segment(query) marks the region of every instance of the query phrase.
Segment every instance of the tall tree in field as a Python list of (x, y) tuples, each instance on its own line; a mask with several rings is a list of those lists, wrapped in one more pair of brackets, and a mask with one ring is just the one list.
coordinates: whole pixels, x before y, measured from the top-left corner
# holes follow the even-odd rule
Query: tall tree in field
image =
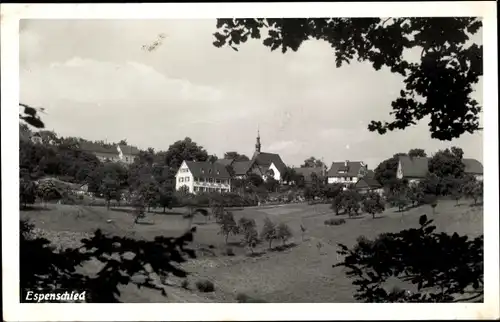
[(206, 150), (188, 137), (185, 138), (185, 139), (177, 141), (171, 145), (165, 154), (165, 163), (169, 166), (175, 169), (179, 168), (184, 160), (193, 161), (206, 161), (210, 158)]
[(374, 219), (377, 213), (382, 213), (385, 209), (384, 201), (380, 195), (380, 194), (373, 192), (369, 192), (368, 194), (364, 196), (362, 203), (362, 208), (364, 212), (371, 214)]
[(381, 183), (385, 187), (391, 187), (397, 179), (397, 172), (399, 160), (399, 156), (407, 154), (399, 153), (390, 158), (383, 161), (375, 168), (374, 173), (374, 179)]
[(225, 211), (224, 212), (219, 222), (220, 230), (219, 234), (223, 235), (225, 239), (225, 243), (227, 244), (228, 243), (228, 239), (231, 234), (233, 235), (237, 235), (240, 231), (238, 226), (234, 218), (233, 212)]
[(277, 232), (275, 223), (272, 222), (269, 218), (265, 218), (263, 227), (261, 233), (261, 239), (268, 241), (269, 245), (269, 249), (273, 248), (272, 247), (272, 241), (277, 238)]
[[(472, 134), (480, 129), (479, 116), (482, 109), (478, 102), (472, 97), (473, 88), (478, 82), (483, 73), (482, 59), (483, 55), (483, 46), (475, 43), (466, 44), (472, 34), (476, 34), (482, 26), (481, 18), (459, 17), (436, 17), (412, 18), (402, 17), (398, 18), (295, 18), (217, 19), (214, 47), (229, 46), (235, 50), (250, 39), (260, 39), (263, 31), (267, 34), (261, 43), (272, 51), (280, 49), (283, 54), (290, 50), (297, 51), (304, 42), (313, 39), (327, 41), (334, 51), (337, 67), (355, 60), (370, 62), (376, 71), (386, 66), (390, 71), (403, 77), (404, 87), (391, 105), (393, 111), (389, 114), (395, 118), (390, 122), (372, 121), (367, 129), (382, 134), (412, 126), (425, 117), (430, 117), (429, 128), (431, 137), (442, 140), (452, 140), (467, 132)], [(421, 50), (420, 60), (416, 62), (408, 61), (403, 52), (411, 49)]]
[(305, 160), (304, 159), (304, 163), (299, 167), (304, 168), (314, 168), (325, 167), (325, 165), (322, 160), (316, 158), (312, 156)]
[(427, 157), (427, 154), (426, 154), (424, 149), (416, 148), (415, 149), (411, 149), (408, 153), (409, 156), (412, 157)]
[(248, 161), (250, 160), (247, 156), (243, 154), (239, 154), (238, 152), (234, 151), (231, 151), (224, 153), (224, 159), (231, 159), (235, 161)]
[(438, 151), (429, 161), (429, 172), (434, 174), (440, 178), (452, 177), (453, 178), (459, 178), (464, 176), (464, 172), (465, 166), (462, 161), (463, 153), (462, 149), (455, 147), (451, 149), (447, 149)]

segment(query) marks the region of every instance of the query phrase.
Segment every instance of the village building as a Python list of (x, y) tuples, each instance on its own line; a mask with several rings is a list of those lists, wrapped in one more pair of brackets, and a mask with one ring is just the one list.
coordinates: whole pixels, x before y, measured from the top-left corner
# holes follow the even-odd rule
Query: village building
[(372, 177), (370, 176), (366, 176), (361, 178), (356, 182), (356, 183), (354, 187), (360, 194), (365, 194), (369, 192), (373, 192), (377, 193), (381, 195), (383, 192), (383, 186), (376, 180)]
[(194, 161), (183, 161), (175, 176), (176, 180), (176, 190), (180, 190), (185, 186), (189, 192), (195, 194), (201, 192), (213, 192), (226, 193), (231, 192), (231, 176), (226, 166), (219, 163), (207, 161), (202, 162)]
[(251, 160), (245, 161), (237, 161), (230, 159), (225, 159), (217, 160), (216, 163), (225, 166), (229, 166), (234, 177), (240, 179), (244, 178), (252, 173), (259, 175), (265, 180), (269, 177), (273, 177), (276, 180), (281, 182), (287, 167), (278, 154), (266, 152), (261, 152), (260, 134), (258, 133), (255, 146), (255, 150)]
[(327, 173), (327, 184), (334, 184), (339, 183), (347, 186), (356, 183), (361, 177), (365, 176), (368, 170), (366, 164), (362, 161), (351, 161), (347, 160), (343, 162), (333, 162), (330, 168)]
[(328, 182), (327, 181), (327, 171), (326, 166), (322, 167), (305, 167), (293, 168), (293, 169), (297, 175), (301, 175), (304, 179), (304, 184), (309, 185), (313, 183), (314, 175), (320, 181), (324, 183)]
[[(406, 179), (410, 183), (417, 183), (424, 179), (427, 175), (429, 166), (429, 162), (430, 158), (426, 157), (420, 157), (400, 156), (399, 159), (397, 171), (397, 179)], [(461, 160), (465, 167), (464, 170), (465, 174), (472, 175), (478, 180), (483, 181), (483, 165), (476, 159), (465, 158)]]
[(79, 145), (81, 150), (93, 154), (101, 161), (121, 162), (127, 164), (132, 164), (137, 156), (139, 155), (139, 149), (135, 147), (121, 144), (116, 144), (105, 146), (96, 143), (88, 142), (80, 142)]

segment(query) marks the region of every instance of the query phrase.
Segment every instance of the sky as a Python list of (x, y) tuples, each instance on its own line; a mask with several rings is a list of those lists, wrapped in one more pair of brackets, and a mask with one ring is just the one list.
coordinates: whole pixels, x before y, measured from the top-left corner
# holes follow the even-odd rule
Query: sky
[[(382, 135), (367, 130), (370, 120), (392, 120), (390, 104), (402, 88), (402, 78), (385, 69), (376, 72), (368, 63), (355, 62), (337, 69), (333, 52), (327, 43), (312, 40), (304, 43), (298, 51), (283, 54), (279, 51), (272, 52), (258, 41), (250, 41), (240, 47), (238, 52), (227, 47), (217, 48), (212, 45), (216, 19), (191, 20), (22, 20), (20, 24), (20, 102), (45, 108), (44, 121), (48, 130), (53, 130), (62, 136), (77, 136), (92, 140), (118, 141), (123, 139), (142, 149), (152, 147), (156, 150), (165, 150), (176, 141), (188, 137), (204, 147), (210, 153), (222, 157), (224, 152), (231, 151), (252, 155), (258, 128), (261, 136), (262, 151), (278, 153), (287, 165), (299, 166), (308, 157), (322, 158), (328, 164), (334, 161), (364, 161), (372, 170), (383, 160), (412, 148), (423, 148), (429, 154), (450, 146), (460, 146), (467, 157), (483, 160), (482, 133), (466, 134), (451, 142), (432, 139), (425, 119), (416, 126)], [(147, 51), (142, 48), (156, 41), (161, 33), (166, 36), (154, 51)], [(482, 104), (482, 81), (473, 95)]]

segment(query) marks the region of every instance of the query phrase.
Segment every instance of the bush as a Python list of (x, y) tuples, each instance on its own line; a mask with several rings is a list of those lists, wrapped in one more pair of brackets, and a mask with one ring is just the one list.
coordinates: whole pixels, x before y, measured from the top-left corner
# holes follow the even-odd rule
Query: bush
[(324, 224), (328, 226), (334, 226), (344, 224), (346, 222), (345, 219), (339, 218), (341, 219), (329, 219), (324, 221)]
[(235, 254), (232, 248), (230, 247), (228, 247), (225, 251), (225, 253), (224, 254), (228, 256), (235, 256)]
[(254, 298), (247, 295), (243, 293), (239, 293), (236, 298), (237, 302), (240, 303), (267, 303), (267, 301), (259, 299)]
[(215, 291), (215, 288), (214, 283), (208, 280), (200, 280), (196, 282), (196, 286), (199, 291), (204, 293), (213, 292)]

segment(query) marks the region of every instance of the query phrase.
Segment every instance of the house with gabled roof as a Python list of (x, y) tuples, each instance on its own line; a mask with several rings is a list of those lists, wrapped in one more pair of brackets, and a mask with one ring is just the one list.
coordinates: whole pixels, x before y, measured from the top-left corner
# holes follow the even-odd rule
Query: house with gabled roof
[(78, 143), (81, 150), (90, 153), (94, 154), (98, 159), (102, 161), (121, 162), (128, 164), (132, 164), (134, 161), (136, 156), (138, 156), (140, 151), (137, 147), (120, 144), (116, 144), (105, 146), (92, 142), (85, 141)]
[(321, 181), (325, 183), (326, 183), (327, 177), (327, 171), (326, 166), (322, 167), (305, 167), (293, 168), (296, 174), (302, 176), (304, 179), (305, 184), (308, 185), (312, 183), (314, 175)]
[(190, 193), (211, 192), (227, 193), (231, 191), (231, 176), (227, 168), (222, 164), (215, 162), (206, 161), (202, 162), (196, 161), (183, 161), (175, 176), (176, 180), (176, 190), (179, 190), (185, 186)]
[(254, 153), (251, 160), (247, 161), (221, 160), (218, 163), (231, 167), (235, 178), (243, 178), (252, 173), (259, 175), (264, 179), (271, 176), (278, 181), (282, 181), (285, 172), (287, 167), (281, 158), (279, 154), (266, 152), (261, 152), (260, 134), (258, 132)]
[[(406, 179), (410, 183), (416, 183), (420, 181), (426, 177), (428, 172), (429, 166), (429, 162), (430, 158), (426, 157), (420, 157), (400, 156), (399, 159), (397, 173), (397, 179)], [(474, 176), (478, 180), (483, 180), (483, 165), (476, 159), (465, 158), (461, 160), (465, 167), (464, 170), (465, 173)]]
[(370, 176), (364, 176), (359, 179), (356, 183), (354, 187), (360, 194), (365, 194), (369, 192), (374, 192), (380, 194), (384, 193), (383, 192), (383, 187), (377, 180)]
[(362, 161), (351, 161), (347, 160), (343, 162), (333, 162), (330, 168), (327, 173), (327, 180), (328, 184), (333, 184), (338, 183), (346, 185), (354, 184), (362, 177), (367, 173), (367, 165)]

